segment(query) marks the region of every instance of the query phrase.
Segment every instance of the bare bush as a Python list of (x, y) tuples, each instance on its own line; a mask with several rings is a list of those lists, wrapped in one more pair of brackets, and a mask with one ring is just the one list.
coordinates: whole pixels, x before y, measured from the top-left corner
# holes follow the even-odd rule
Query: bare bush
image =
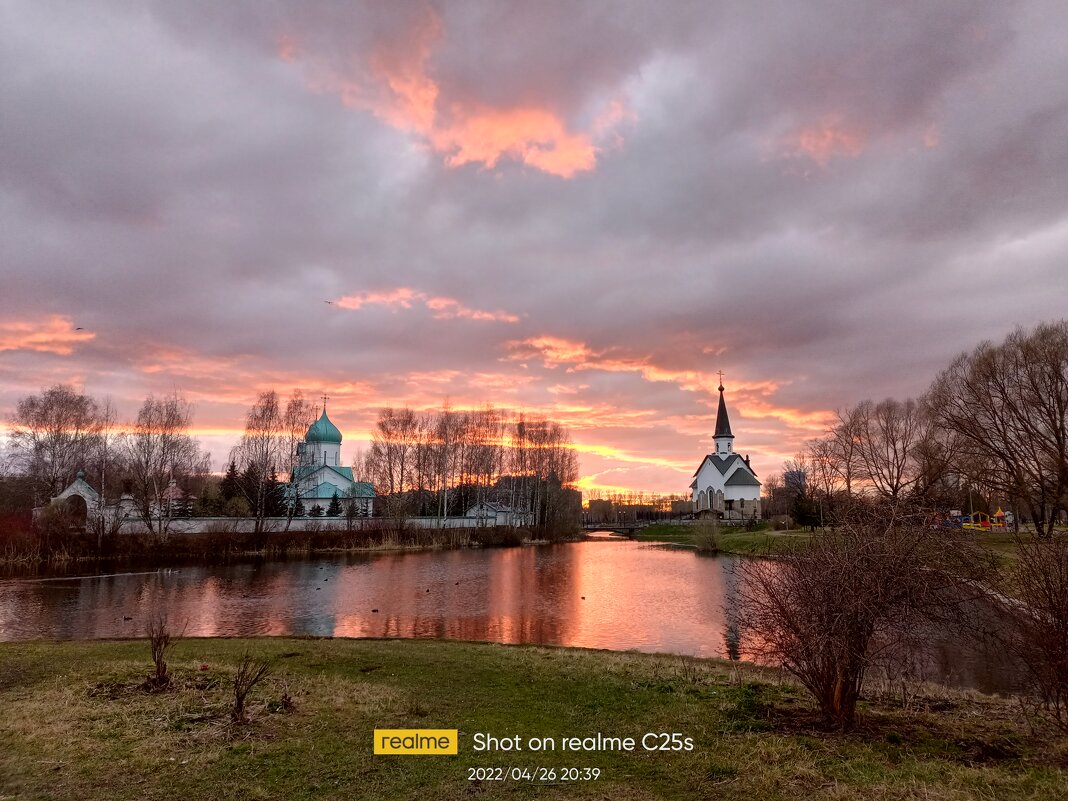
[(894, 519), (881, 519), (874, 514), (821, 536), (776, 559), (744, 562), (737, 569), (742, 579), (738, 590), (739, 610), (736, 614), (741, 632), (752, 640), (747, 647), (760, 660), (784, 667), (813, 695), (827, 723), (846, 730), (855, 725), (856, 707), (866, 673), (875, 665), (888, 666), (891, 673), (904, 669), (894, 661), (911, 649), (903, 646), (921, 622), (947, 616), (978, 593), (968, 576), (980, 563), (961, 542), (947, 542), (946, 536)]
[(271, 668), (269, 660), (263, 659), (255, 659), (246, 651), (235, 674), (233, 685), (234, 700), (231, 710), (231, 719), (233, 723), (247, 723), (246, 708), (246, 701), (251, 692), (268, 674)]
[(1008, 629), (1010, 646), (1025, 667), (1030, 691), (1043, 715), (1064, 731), (1068, 733), (1068, 539), (1063, 534), (1042, 540), (1022, 540), (1017, 543), (1017, 560), (1009, 572), (1010, 589), (1025, 607), (1014, 611), (1012, 624)]
[(711, 554), (715, 554), (719, 552), (719, 528), (718, 521), (713, 518), (706, 518), (695, 523), (695, 529), (694, 540), (696, 548), (699, 553)]
[(177, 638), (172, 636), (165, 616), (158, 614), (149, 625), (148, 634), (152, 659), (154, 666), (154, 674), (147, 678), (144, 687), (150, 690), (161, 690), (169, 688), (173, 682), (166, 659), (168, 653)]

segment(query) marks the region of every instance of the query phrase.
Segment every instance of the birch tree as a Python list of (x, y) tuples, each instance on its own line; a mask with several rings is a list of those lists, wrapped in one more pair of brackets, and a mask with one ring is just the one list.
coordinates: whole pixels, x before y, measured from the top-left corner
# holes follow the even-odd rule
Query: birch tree
[(197, 473), (206, 471), (208, 459), (189, 432), (192, 416), (192, 406), (176, 392), (162, 397), (149, 396), (144, 402), (130, 431), (124, 439), (123, 448), (139, 516), (149, 530), (164, 536), (167, 532), (171, 517), (166, 490), (172, 480), (178, 485)]
[(75, 477), (78, 471), (86, 469), (96, 447), (101, 429), (101, 411), (96, 401), (88, 395), (77, 392), (70, 385), (58, 384), (37, 394), (19, 400), (11, 422), (11, 441), (14, 460), (34, 481), (34, 491), (38, 502), (44, 502), (61, 492)]

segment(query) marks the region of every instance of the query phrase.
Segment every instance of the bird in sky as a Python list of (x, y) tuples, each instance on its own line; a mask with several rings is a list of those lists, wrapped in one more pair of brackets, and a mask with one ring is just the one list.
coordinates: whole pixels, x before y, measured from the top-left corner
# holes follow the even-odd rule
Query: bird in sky
[(77, 331), (81, 331), (84, 330), (83, 327), (77, 327), (73, 330)]
[(324, 300), (324, 303), (332, 305), (333, 303), (333, 301), (328, 300)]

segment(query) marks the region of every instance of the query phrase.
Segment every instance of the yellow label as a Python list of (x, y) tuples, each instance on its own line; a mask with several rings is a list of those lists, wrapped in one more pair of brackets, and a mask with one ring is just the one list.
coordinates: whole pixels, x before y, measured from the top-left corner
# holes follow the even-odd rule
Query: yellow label
[(374, 755), (458, 755), (458, 729), (374, 729)]

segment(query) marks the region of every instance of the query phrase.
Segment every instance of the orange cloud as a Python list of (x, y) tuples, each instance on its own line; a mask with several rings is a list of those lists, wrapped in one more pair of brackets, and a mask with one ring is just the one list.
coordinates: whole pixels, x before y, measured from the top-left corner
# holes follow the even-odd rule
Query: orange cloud
[(72, 353), (76, 345), (93, 340), (97, 334), (76, 328), (67, 316), (52, 315), (41, 321), (33, 321), (19, 320), (7, 322), (0, 322), (0, 352), (25, 350), (66, 356)]
[[(383, 42), (373, 50), (363, 67), (365, 75), (358, 78), (312, 64), (309, 86), (313, 91), (337, 94), (345, 105), (366, 110), (393, 127), (416, 135), (452, 168), (475, 162), (493, 169), (502, 158), (509, 158), (544, 172), (564, 178), (595, 169), (601, 142), (620, 145), (619, 125), (635, 118), (622, 99), (614, 99), (594, 118), (589, 130), (571, 130), (556, 109), (523, 103), (498, 107), (449, 94), (430, 74), (428, 63), (435, 47), (444, 37), (441, 19), (431, 8), (427, 13), (402, 41)], [(291, 62), (300, 55), (291, 37), (281, 36), (276, 44), (279, 58)]]
[(833, 114), (824, 117), (816, 123), (799, 128), (785, 138), (780, 149), (781, 155), (786, 157), (810, 159), (825, 168), (835, 157), (857, 158), (864, 149), (866, 138), (861, 128), (844, 120), (841, 115)]
[(416, 293), (413, 289), (401, 287), (395, 289), (378, 292), (370, 291), (344, 296), (334, 302), (342, 308), (357, 310), (368, 305), (381, 305), (396, 308), (411, 309), (413, 299), (426, 298), (423, 293)]
[[(651, 355), (633, 355), (607, 351), (596, 351), (584, 343), (551, 336), (543, 336), (506, 342), (506, 346), (511, 353), (507, 358), (511, 361), (538, 359), (547, 367), (566, 366), (566, 372), (572, 373), (589, 370), (597, 370), (605, 372), (626, 372), (640, 374), (646, 381), (676, 383), (681, 389), (692, 391), (713, 392), (719, 383), (717, 377), (699, 371), (663, 368), (655, 364)], [(735, 383), (731, 390), (737, 392), (757, 392), (761, 394), (771, 394), (778, 388), (778, 384), (770, 381), (758, 382)]]
[(492, 321), (514, 323), (519, 321), (519, 316), (505, 311), (490, 311), (471, 308), (450, 297), (434, 296), (405, 287), (390, 290), (363, 292), (352, 295), (343, 296), (334, 302), (343, 309), (358, 310), (366, 306), (385, 306), (395, 311), (399, 309), (411, 309), (414, 303), (419, 303), (429, 310), (435, 319), (464, 319), (480, 321)]
[(446, 155), (446, 164), (456, 167), (469, 163), (481, 163), (490, 168), (494, 167), (502, 156), (508, 156), (550, 174), (569, 179), (577, 172), (591, 171), (595, 167), (597, 150), (588, 133), (570, 133), (560, 119), (551, 110), (528, 107), (497, 109), (484, 107), (468, 108), (457, 105), (451, 109), (455, 121), (424, 131), (434, 149)]

